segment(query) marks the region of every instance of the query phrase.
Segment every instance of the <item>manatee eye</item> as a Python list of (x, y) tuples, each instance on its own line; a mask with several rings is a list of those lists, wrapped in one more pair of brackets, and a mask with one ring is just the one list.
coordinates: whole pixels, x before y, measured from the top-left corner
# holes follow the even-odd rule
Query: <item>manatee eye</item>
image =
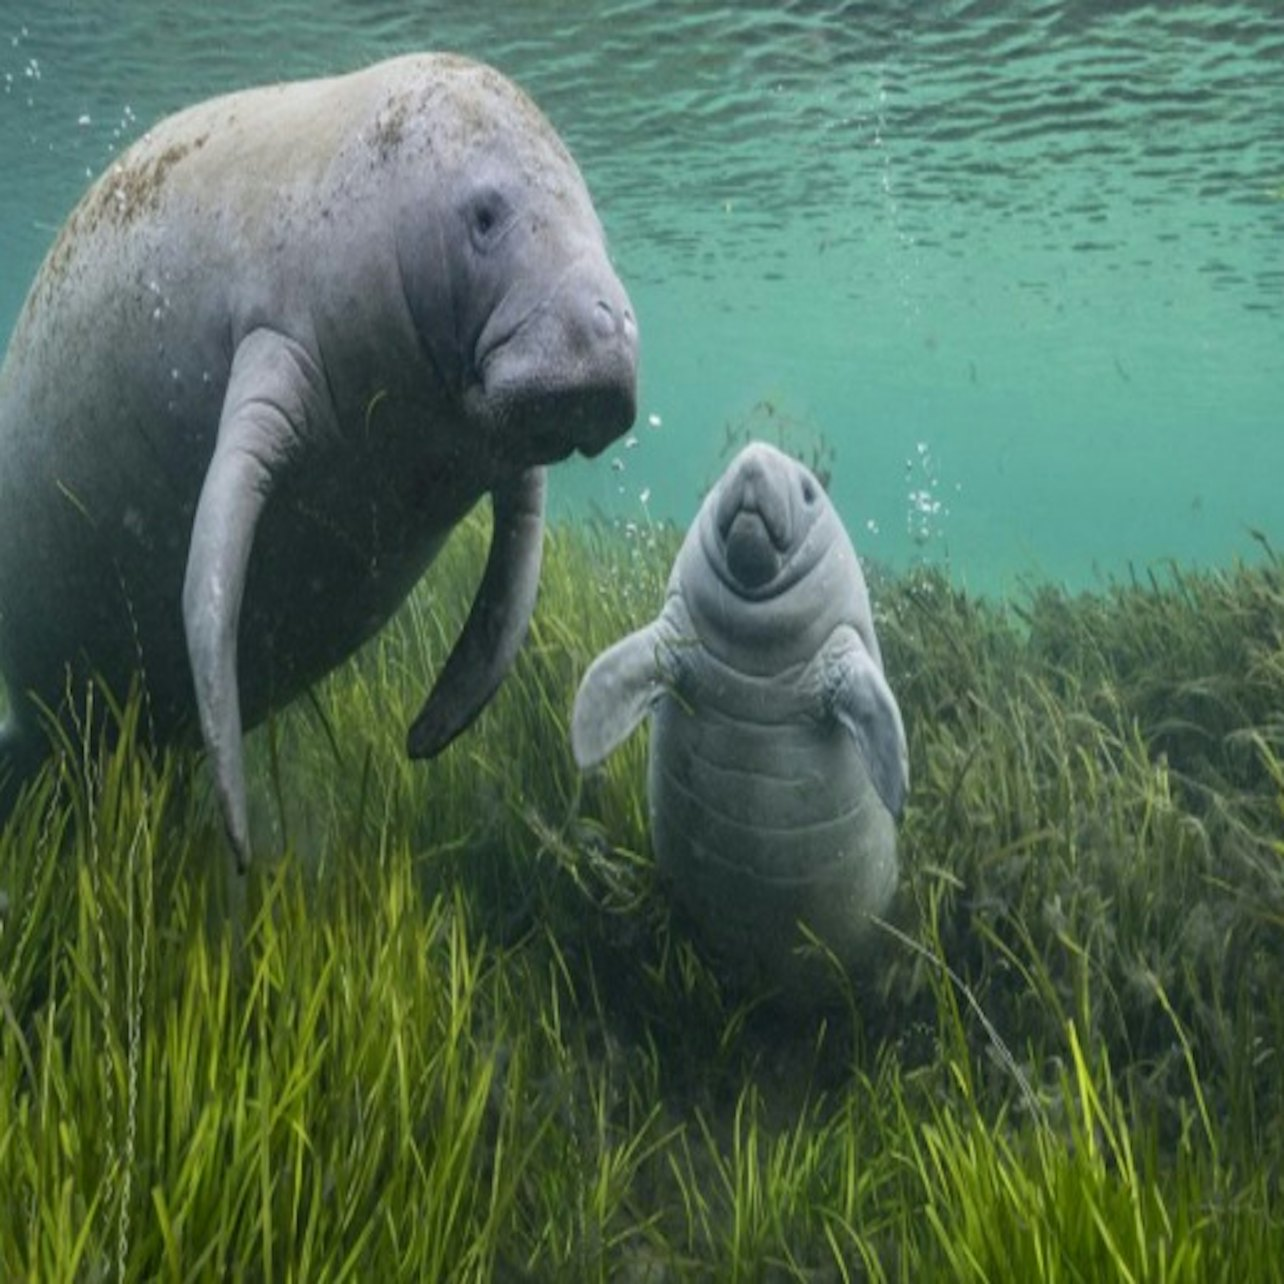
[(467, 214), (470, 235), (477, 250), (485, 250), (493, 243), (508, 220), (509, 209), (506, 201), (497, 191), (487, 191), (478, 195), (472, 200)]
[(804, 478), (802, 485), (802, 492), (804, 503), (810, 505), (816, 500), (816, 493), (815, 488), (810, 478)]

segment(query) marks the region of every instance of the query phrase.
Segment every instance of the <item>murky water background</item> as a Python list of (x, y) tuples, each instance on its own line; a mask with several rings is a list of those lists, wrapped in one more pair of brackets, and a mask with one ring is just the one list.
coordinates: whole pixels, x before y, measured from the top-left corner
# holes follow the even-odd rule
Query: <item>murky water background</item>
[(1258, 554), (1253, 529), (1284, 550), (1284, 9), (1274, 0), (1235, 4), (1023, 3), (646, 3), (396, 4), (381, 0), (191, 3), (0, 0), (0, 336), (7, 335), (44, 250), (87, 181), (154, 119), (194, 100), (266, 80), (335, 72), (415, 48), (450, 48), (490, 60), (532, 92), (581, 161), (640, 316), (644, 346), (642, 413), (634, 436), (599, 460), (556, 470), (555, 507), (643, 524), (649, 515), (687, 521), (723, 461), (729, 433), (786, 431), (786, 443), (828, 462), (834, 496), (863, 553), (898, 564), (945, 560), (970, 588), (1006, 589), (1026, 574), (1085, 584), (1168, 558), (1211, 565)]

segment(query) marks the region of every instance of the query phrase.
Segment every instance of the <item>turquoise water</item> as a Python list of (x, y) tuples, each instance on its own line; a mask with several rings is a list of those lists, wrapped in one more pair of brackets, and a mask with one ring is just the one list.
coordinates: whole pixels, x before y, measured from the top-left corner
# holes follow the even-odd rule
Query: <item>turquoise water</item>
[(602, 458), (556, 469), (553, 507), (565, 515), (601, 510), (621, 521), (688, 520), (725, 459), (729, 434), (786, 432), (786, 445), (830, 455), (833, 496), (863, 553), (896, 565), (944, 561), (967, 587), (1000, 592), (1031, 576), (1084, 585), (1170, 559), (1213, 566), (1257, 555), (1256, 530), (1284, 549), (1284, 6), (1269, 0), (1236, 4), (1017, 3), (553, 4), (272, 3), (2, 2), (0, 29), (0, 335), (7, 335), (43, 253), (86, 182), (154, 119), (196, 99), (267, 80), (336, 72), (414, 48), (450, 48), (489, 60), (528, 88), (566, 139), (586, 174), (643, 329), (643, 393), (637, 430)]

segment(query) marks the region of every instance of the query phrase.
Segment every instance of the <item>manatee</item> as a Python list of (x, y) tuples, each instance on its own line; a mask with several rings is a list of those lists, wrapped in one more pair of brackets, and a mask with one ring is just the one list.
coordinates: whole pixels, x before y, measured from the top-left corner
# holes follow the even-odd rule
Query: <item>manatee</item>
[(675, 560), (660, 616), (596, 657), (581, 682), (572, 713), (570, 742), (580, 768), (596, 765), (650, 715), (648, 783), (650, 822), (658, 867), (679, 903), (737, 976), (765, 981), (794, 996), (806, 994), (832, 965), (824, 953), (857, 972), (873, 957), (874, 918), (887, 912), (897, 886), (896, 828), (908, 790), (907, 750), (901, 714), (885, 677), (863, 572), (847, 532), (821, 485), (806, 467), (767, 444), (752, 443), (739, 454), (707, 496)]
[(546, 466), (576, 451), (592, 457), (635, 419), (638, 340), (632, 306), (609, 260), (602, 229), (576, 163), (535, 105), (498, 71), (455, 55), (400, 57), (348, 75), (247, 90), (200, 104), (158, 123), (93, 184), (62, 227), (29, 292), (0, 371), (0, 665), (11, 706), (0, 730), (0, 769), (9, 797), (47, 753), (42, 709), (68, 717), (91, 676), (119, 696), (140, 683), (143, 722), (156, 742), (204, 741), (228, 835), (242, 864), (250, 855), (241, 734), (335, 667), (385, 622), (436, 556), (451, 530), (485, 493), (491, 497), (495, 534), (468, 620), (407, 739), (412, 756), (436, 754), (477, 717), (511, 664), (532, 612), (540, 566)]

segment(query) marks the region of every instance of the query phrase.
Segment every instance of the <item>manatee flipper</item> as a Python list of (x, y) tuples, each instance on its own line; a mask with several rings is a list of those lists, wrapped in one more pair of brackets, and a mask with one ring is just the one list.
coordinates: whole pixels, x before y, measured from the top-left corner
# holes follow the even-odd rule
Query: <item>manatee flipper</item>
[(817, 661), (822, 665), (822, 698), (826, 712), (838, 720), (854, 739), (867, 766), (873, 786), (891, 815), (900, 818), (908, 790), (908, 754), (900, 710), (881, 670), (858, 635), (847, 626), (837, 630)]
[(183, 590), (183, 612), (187, 646), (204, 741), (212, 757), (218, 801), (239, 868), (246, 869), (250, 856), (237, 660), (238, 624), (256, 527), (281, 471), (301, 446), (325, 399), (323, 377), (300, 345), (277, 332), (261, 328), (244, 337), (234, 355), (215, 448), (203, 482), (193, 524)]
[(408, 732), (408, 753), (413, 758), (430, 758), (443, 750), (477, 718), (510, 668), (526, 636), (537, 595), (542, 553), (546, 475), (543, 467), (530, 468), (492, 492), (493, 532), (486, 567), (466, 623), (434, 686)]
[(578, 766), (584, 770), (602, 761), (631, 734), (674, 680), (667, 672), (672, 656), (668, 640), (671, 630), (664, 613), (657, 620), (615, 643), (595, 659), (583, 677), (575, 699), (571, 722), (571, 747)]

